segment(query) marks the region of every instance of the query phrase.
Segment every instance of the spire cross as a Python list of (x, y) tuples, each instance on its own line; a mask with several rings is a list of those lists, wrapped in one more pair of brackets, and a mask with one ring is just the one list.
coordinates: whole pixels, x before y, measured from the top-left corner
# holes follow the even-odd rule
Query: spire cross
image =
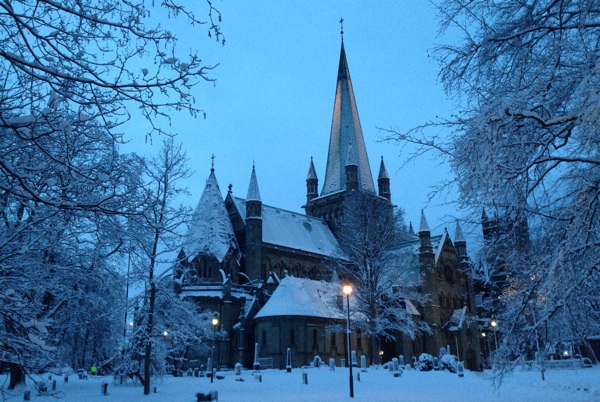
[(216, 155), (212, 154), (211, 159), (211, 170), (214, 170), (214, 164), (215, 156)]
[(342, 43), (343, 41), (343, 34), (344, 36), (343, 23), (344, 21), (343, 17), (341, 17), (339, 22), (341, 27), (341, 32), (340, 30), (341, 35)]

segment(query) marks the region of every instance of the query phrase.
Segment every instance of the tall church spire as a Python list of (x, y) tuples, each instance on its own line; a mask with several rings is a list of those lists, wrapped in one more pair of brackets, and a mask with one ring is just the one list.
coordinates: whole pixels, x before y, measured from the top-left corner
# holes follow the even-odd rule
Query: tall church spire
[(344, 190), (346, 181), (345, 170), (347, 163), (348, 147), (352, 144), (355, 148), (357, 157), (359, 190), (375, 193), (375, 189), (369, 163), (361, 127), (348, 66), (343, 42), (342, 41), (332, 122), (326, 173), (321, 196)]

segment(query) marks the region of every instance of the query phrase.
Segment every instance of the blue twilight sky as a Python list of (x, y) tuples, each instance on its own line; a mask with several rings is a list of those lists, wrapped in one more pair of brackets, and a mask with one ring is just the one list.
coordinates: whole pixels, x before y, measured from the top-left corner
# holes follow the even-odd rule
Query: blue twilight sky
[[(339, 0), (296, 2), (258, 0), (249, 2), (235, 1), (216, 1), (215, 5), (222, 13), (221, 27), (227, 43), (222, 47), (207, 37), (207, 28), (180, 30), (182, 49), (196, 49), (207, 64), (220, 64), (211, 75), (217, 83), (204, 83), (196, 87), (197, 105), (207, 113), (206, 119), (193, 119), (186, 114), (174, 115), (171, 129), (186, 148), (194, 174), (186, 184), (192, 196), (183, 202), (196, 206), (211, 168), (211, 154), (215, 155), (215, 173), (224, 196), (230, 183), (236, 196), (246, 197), (252, 166), (254, 162), (263, 203), (302, 213), (306, 191), (305, 182), (311, 155), (317, 171), (320, 191), (324, 178), (340, 49), (340, 17), (344, 17), (344, 43), (371, 168), (375, 181), (382, 155), (391, 177), (392, 201), (406, 210), (406, 218), (418, 230), (421, 207), (425, 210), (432, 231), (439, 235), (445, 225), (454, 236), (454, 224), (442, 219), (445, 214), (458, 216), (453, 205), (446, 204), (452, 199), (436, 199), (428, 204), (429, 188), (448, 174), (448, 167), (431, 160), (423, 160), (401, 167), (406, 158), (395, 145), (378, 142), (382, 136), (377, 127), (408, 129), (440, 115), (449, 115), (453, 109), (437, 79), (438, 65), (429, 55), (435, 44), (450, 40), (438, 36), (436, 12), (428, 1), (393, 0), (372, 2)], [(155, 144), (148, 152), (155, 152), (159, 147), (155, 137)]]

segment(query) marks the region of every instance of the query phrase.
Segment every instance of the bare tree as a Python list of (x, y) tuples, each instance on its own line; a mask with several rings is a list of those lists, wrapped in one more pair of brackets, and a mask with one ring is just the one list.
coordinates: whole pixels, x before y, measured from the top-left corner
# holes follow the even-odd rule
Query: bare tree
[[(416, 334), (428, 328), (421, 322), (415, 322), (406, 308), (406, 301), (423, 300), (416, 290), (418, 283), (418, 265), (404, 264), (395, 251), (404, 223), (396, 221), (389, 201), (361, 192), (352, 192), (347, 198), (343, 208), (343, 214), (339, 223), (338, 238), (342, 247), (348, 255), (349, 264), (341, 265), (339, 269), (340, 277), (351, 282), (355, 288), (355, 293), (358, 303), (358, 311), (353, 321), (370, 337), (371, 361), (376, 361), (380, 339), (395, 339), (399, 334), (404, 334), (414, 339)], [(401, 218), (403, 213), (398, 213), (396, 217)]]
[(175, 205), (179, 196), (186, 193), (185, 189), (177, 187), (177, 181), (188, 177), (187, 158), (181, 144), (177, 144), (170, 138), (164, 141), (158, 156), (144, 161), (143, 166), (143, 173), (144, 183), (141, 190), (144, 200), (141, 214), (132, 216), (130, 234), (133, 238), (142, 260), (140, 264), (140, 278), (145, 284), (145, 296), (143, 309), (144, 345), (144, 394), (150, 394), (151, 362), (153, 351), (153, 346), (157, 340), (155, 325), (155, 314), (157, 295), (159, 290), (158, 283), (159, 277), (156, 271), (162, 262), (170, 265), (171, 254), (180, 243), (182, 225), (186, 223), (190, 213), (190, 209), (181, 205)]
[(459, 115), (427, 123), (406, 133), (389, 130), (390, 139), (416, 145), (417, 154), (432, 151), (447, 159), (453, 168), (462, 206), (480, 217), (482, 207), (495, 213), (503, 223), (495, 242), (512, 242), (526, 232), (531, 244), (526, 248), (501, 255), (502, 264), (511, 268), (510, 279), (500, 294), (504, 308), (499, 315), (503, 344), (495, 360), (510, 369), (515, 357), (527, 353), (523, 345), (531, 344), (547, 325), (566, 315), (573, 318), (571, 342), (585, 342), (585, 337), (600, 333), (596, 282), (599, 274), (600, 248), (599, 196), (600, 180), (600, 116), (598, 112), (600, 57), (600, 2), (596, 0), (576, 1), (473, 1), (449, 0), (439, 2), (438, 9), (442, 19), (442, 27), (462, 36), (458, 43), (439, 46), (435, 51), (442, 65), (440, 76), (448, 93), (463, 101)]

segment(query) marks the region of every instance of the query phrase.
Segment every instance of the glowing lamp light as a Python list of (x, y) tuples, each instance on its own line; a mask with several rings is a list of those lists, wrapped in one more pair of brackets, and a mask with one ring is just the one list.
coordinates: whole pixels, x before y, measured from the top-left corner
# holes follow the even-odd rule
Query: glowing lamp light
[(344, 285), (342, 289), (343, 293), (348, 296), (351, 294), (352, 294), (353, 290), (352, 286), (348, 285)]

